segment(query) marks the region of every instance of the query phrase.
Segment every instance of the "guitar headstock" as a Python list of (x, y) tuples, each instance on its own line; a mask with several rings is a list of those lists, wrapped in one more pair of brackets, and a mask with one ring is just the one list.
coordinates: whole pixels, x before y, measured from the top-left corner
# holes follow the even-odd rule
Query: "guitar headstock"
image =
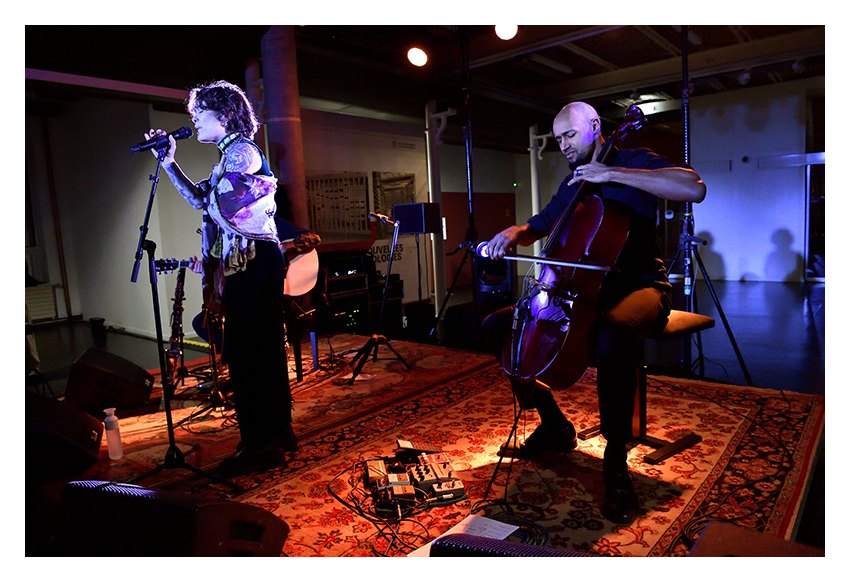
[(158, 272), (166, 272), (170, 273), (176, 270), (185, 268), (190, 266), (191, 261), (174, 259), (160, 259), (155, 261), (155, 267)]

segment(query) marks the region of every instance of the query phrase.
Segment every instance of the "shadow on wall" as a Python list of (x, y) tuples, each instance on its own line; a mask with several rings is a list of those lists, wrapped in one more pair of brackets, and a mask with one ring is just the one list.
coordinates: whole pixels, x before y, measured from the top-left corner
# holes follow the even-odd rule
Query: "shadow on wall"
[(768, 255), (765, 265), (765, 280), (781, 282), (799, 282), (803, 279), (805, 264), (802, 254), (792, 250), (793, 235), (787, 228), (775, 230), (770, 239), (776, 248)]
[[(713, 250), (713, 246), (715, 241), (713, 235), (707, 231), (701, 231), (694, 236), (705, 241), (705, 244), (698, 245), (697, 249), (708, 276), (712, 281), (717, 280), (726, 280), (726, 271), (725, 262), (722, 255)], [(701, 278), (701, 272), (696, 275)]]

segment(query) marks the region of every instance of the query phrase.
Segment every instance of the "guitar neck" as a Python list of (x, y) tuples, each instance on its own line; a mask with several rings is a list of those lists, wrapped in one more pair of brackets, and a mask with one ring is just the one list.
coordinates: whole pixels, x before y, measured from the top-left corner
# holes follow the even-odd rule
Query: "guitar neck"
[(192, 260), (161, 259), (155, 261), (155, 267), (158, 272), (169, 271), (173, 271), (179, 269), (188, 268), (192, 265)]

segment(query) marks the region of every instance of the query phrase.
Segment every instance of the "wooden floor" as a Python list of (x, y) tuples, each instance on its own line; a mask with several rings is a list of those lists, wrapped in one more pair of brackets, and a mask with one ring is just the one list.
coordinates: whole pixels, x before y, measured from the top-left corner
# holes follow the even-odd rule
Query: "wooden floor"
[[(826, 394), (825, 351), (825, 286), (821, 284), (804, 285), (779, 283), (719, 281), (712, 284), (715, 298), (705, 283), (701, 281), (696, 286), (694, 311), (714, 317), (718, 322), (715, 328), (701, 334), (705, 378), (714, 381), (820, 395)], [(159, 351), (155, 341), (117, 332), (109, 332), (99, 337), (92, 333), (90, 323), (79, 321), (37, 324), (34, 328), (42, 375), (55, 396), (63, 395), (71, 365), (89, 347), (98, 347), (127, 359), (145, 369), (159, 368)], [(825, 528), (824, 511), (825, 489), (824, 474), (825, 458), (821, 452), (797, 537), (800, 542), (824, 548)], [(449, 297), (449, 306), (469, 301), (472, 295), (470, 289), (459, 289)], [(186, 361), (208, 355), (204, 349), (187, 345), (185, 351)], [(672, 363), (659, 356), (655, 362), (648, 360), (650, 367), (661, 372)], [(720, 315), (720, 309), (728, 322), (728, 331)], [(692, 355), (696, 358), (699, 352), (694, 344)], [(681, 290), (676, 290), (677, 301), (681, 302)], [(28, 381), (28, 389), (36, 389), (35, 384)]]

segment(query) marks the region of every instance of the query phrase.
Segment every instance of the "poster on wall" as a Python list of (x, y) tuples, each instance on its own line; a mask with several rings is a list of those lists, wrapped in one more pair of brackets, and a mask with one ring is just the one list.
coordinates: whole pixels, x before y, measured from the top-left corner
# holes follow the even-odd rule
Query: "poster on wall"
[[(415, 202), (415, 175), (406, 173), (372, 172), (372, 206), (375, 212), (393, 218), (393, 209), (395, 205)], [(379, 221), (376, 225), (376, 239), (392, 239), (393, 233), (393, 226)]]
[[(422, 235), (399, 235), (395, 250), (392, 248), (394, 225), (376, 221), (376, 239), (369, 252), (375, 263), (377, 271), (384, 275), (391, 269), (391, 274), (398, 274), (404, 283), (404, 303), (415, 301), (429, 297), (425, 243), (427, 238)], [(393, 218), (394, 205), (415, 203), (415, 175), (411, 173), (372, 172), (372, 204), (375, 212)]]
[[(429, 291), (427, 279), (427, 271), (425, 267), (425, 235), (418, 235), (418, 245), (417, 241), (417, 235), (400, 235), (398, 239), (394, 252), (392, 246), (392, 238), (375, 241), (367, 253), (375, 262), (376, 271), (382, 276), (386, 275), (389, 269), (391, 275), (399, 275), (403, 283), (404, 296), (403, 303), (415, 302), (429, 297)], [(420, 264), (424, 265), (420, 271)]]

